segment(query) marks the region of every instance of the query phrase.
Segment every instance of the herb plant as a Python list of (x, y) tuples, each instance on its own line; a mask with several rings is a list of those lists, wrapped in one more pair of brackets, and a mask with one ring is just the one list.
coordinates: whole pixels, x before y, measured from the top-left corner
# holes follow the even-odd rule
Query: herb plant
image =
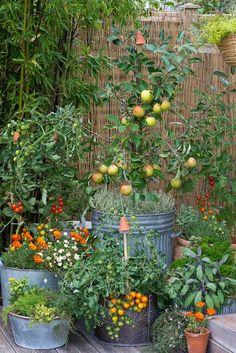
[(203, 35), (203, 36), (208, 43), (217, 45), (220, 44), (221, 40), (227, 37), (228, 35), (236, 33), (236, 18), (231, 16), (216, 15), (211, 18), (208, 19), (202, 27)]

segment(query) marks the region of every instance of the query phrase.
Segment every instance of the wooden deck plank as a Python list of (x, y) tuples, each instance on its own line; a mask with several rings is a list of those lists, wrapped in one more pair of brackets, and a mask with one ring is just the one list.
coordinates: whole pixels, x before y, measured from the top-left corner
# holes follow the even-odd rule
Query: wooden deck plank
[(16, 353), (16, 352), (9, 343), (8, 341), (2, 332), (1, 330), (0, 332), (0, 353)]
[(92, 346), (89, 343), (85, 338), (78, 333), (79, 334), (70, 334), (69, 341), (67, 345), (63, 347), (59, 348), (56, 349), (57, 353), (98, 353), (98, 351)]
[(6, 326), (3, 325), (2, 321), (0, 321), (0, 329), (6, 339), (11, 347), (12, 347), (15, 352), (20, 353), (36, 353), (35, 350), (31, 349), (27, 349), (19, 346), (15, 344), (15, 343), (11, 328), (10, 323)]
[(90, 344), (91, 345), (99, 352), (97, 353), (140, 353), (140, 351), (135, 347), (119, 347), (107, 345), (100, 342), (93, 336), (87, 333), (85, 329), (80, 325), (79, 326), (79, 330), (81, 333)]

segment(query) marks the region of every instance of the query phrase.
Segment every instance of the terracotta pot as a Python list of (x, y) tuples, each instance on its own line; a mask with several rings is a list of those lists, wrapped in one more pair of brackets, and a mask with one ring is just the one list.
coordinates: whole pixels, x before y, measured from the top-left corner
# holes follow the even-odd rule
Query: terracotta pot
[(206, 328), (202, 330), (204, 330), (204, 333), (200, 334), (197, 334), (189, 332), (186, 329), (185, 331), (185, 335), (187, 343), (188, 351), (188, 353), (206, 353), (207, 349), (208, 342), (210, 334), (210, 331)]
[(234, 251), (236, 251), (236, 244), (234, 243), (231, 244), (231, 249)]
[(190, 245), (190, 241), (184, 239), (180, 237), (177, 237), (176, 239), (177, 241), (175, 243), (174, 254), (173, 259), (175, 260), (183, 257), (183, 252), (184, 248), (189, 246)]
[(183, 247), (187, 247), (190, 246), (190, 241), (180, 237), (177, 237), (177, 241), (179, 245)]
[(236, 235), (233, 235), (231, 239), (232, 239), (232, 244), (236, 244)]

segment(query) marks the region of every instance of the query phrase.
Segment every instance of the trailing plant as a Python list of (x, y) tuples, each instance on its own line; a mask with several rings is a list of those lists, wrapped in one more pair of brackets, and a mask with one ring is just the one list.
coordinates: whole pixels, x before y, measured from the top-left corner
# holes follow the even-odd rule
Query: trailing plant
[(231, 16), (232, 15), (227, 16), (217, 15), (210, 18), (206, 20), (201, 27), (203, 34), (203, 36), (208, 43), (218, 45), (225, 38), (229, 35), (231, 34), (235, 34), (236, 32), (236, 18)]
[(13, 280), (11, 281), (10, 296), (10, 304), (3, 311), (2, 315), (5, 323), (7, 323), (8, 314), (11, 313), (30, 318), (30, 325), (48, 323), (55, 319), (61, 318), (65, 319), (67, 318), (71, 324), (71, 318), (68, 314), (66, 304), (63, 298), (59, 292), (53, 291), (49, 289), (45, 289), (36, 287), (29, 287), (27, 280), (23, 278), (17, 281)]
[(183, 312), (176, 309), (169, 308), (157, 318), (152, 327), (151, 333), (152, 337), (152, 345), (149, 352), (165, 353), (169, 353), (185, 351), (187, 347), (186, 348), (186, 343), (184, 335), (184, 330), (187, 328), (188, 322), (187, 318), (183, 314)]
[[(96, 251), (93, 252), (89, 251), (85, 252), (85, 256), (77, 262), (74, 267), (69, 270), (62, 283), (62, 289), (66, 296), (71, 299), (71, 308), (76, 317), (84, 320), (87, 328), (95, 327), (103, 323), (107, 323), (107, 330), (109, 335), (114, 339), (119, 338), (114, 335), (119, 333), (120, 328), (124, 323), (131, 324), (128, 314), (128, 310), (134, 310), (138, 312), (146, 308), (138, 304), (144, 303), (148, 303), (147, 295), (151, 293), (157, 294), (158, 301), (162, 302), (163, 276), (163, 269), (165, 266), (157, 252), (155, 245), (150, 235), (138, 244), (132, 246), (133, 255), (124, 261), (123, 254), (123, 246), (119, 239), (109, 238), (100, 234), (100, 237), (95, 244)], [(146, 255), (147, 247), (149, 256)]]
[(191, 258), (191, 261), (187, 261), (182, 268), (175, 268), (168, 279), (167, 291), (170, 296), (180, 308), (188, 309), (190, 307), (199, 302), (205, 302), (208, 308), (215, 308), (220, 309), (228, 300), (231, 295), (235, 293), (236, 285), (236, 280), (232, 278), (223, 276), (221, 272), (221, 266), (226, 263), (229, 257), (228, 253), (225, 255), (218, 261), (213, 261), (209, 258), (203, 255), (200, 246), (196, 252), (187, 248), (183, 251), (186, 257)]
[(137, 215), (140, 214), (152, 214), (169, 212), (174, 210), (175, 205), (175, 201), (173, 195), (169, 194), (165, 194), (164, 192), (160, 191), (154, 194), (155, 195), (146, 193), (140, 199), (140, 200), (135, 203), (132, 199), (128, 198), (121, 197), (119, 193), (105, 189), (99, 189), (95, 194), (92, 200), (91, 205), (96, 209), (104, 213), (120, 215), (124, 212), (127, 214)]

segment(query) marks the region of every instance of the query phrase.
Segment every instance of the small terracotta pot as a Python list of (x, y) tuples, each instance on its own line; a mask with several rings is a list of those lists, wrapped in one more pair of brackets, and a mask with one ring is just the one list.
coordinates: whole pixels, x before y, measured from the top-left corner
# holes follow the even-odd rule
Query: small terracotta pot
[(234, 251), (236, 251), (236, 244), (234, 243), (231, 244), (231, 249)]
[(179, 237), (177, 237), (177, 241), (180, 246), (186, 247), (190, 246), (190, 241), (187, 240), (183, 238)]
[(232, 244), (236, 244), (236, 235), (233, 235), (231, 239), (232, 239)]
[(173, 259), (175, 260), (183, 257), (183, 252), (184, 248), (189, 246), (190, 245), (190, 241), (184, 239), (180, 237), (177, 237), (176, 240), (175, 244), (174, 253)]
[(207, 349), (208, 342), (210, 334), (210, 331), (206, 328), (202, 330), (204, 330), (204, 333), (200, 334), (192, 333), (185, 330), (185, 335), (187, 343), (188, 351), (188, 353), (206, 353)]

